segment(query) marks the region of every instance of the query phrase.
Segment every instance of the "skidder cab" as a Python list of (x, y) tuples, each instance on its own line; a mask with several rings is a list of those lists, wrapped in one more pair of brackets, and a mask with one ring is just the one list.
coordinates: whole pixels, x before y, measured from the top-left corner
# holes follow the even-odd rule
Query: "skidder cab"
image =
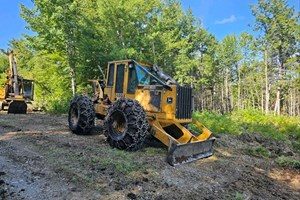
[[(109, 62), (108, 67), (106, 80), (93, 80), (94, 95), (92, 99), (83, 95), (76, 96), (71, 102), (69, 112), (69, 127), (74, 133), (83, 134), (88, 134), (94, 125), (94, 116), (104, 120), (104, 133), (110, 146), (123, 150), (135, 151), (142, 148), (145, 139), (148, 134), (152, 135), (168, 147), (167, 162), (173, 165), (180, 163), (188, 162), (202, 158), (211, 156), (213, 144), (215, 139), (211, 137), (211, 133), (206, 127), (196, 120), (192, 119), (193, 102), (192, 97), (192, 89), (187, 87), (183, 87), (162, 71), (156, 66), (152, 66), (132, 60), (117, 61)], [(191, 133), (185, 126), (190, 123), (194, 123), (201, 131), (201, 133)]]

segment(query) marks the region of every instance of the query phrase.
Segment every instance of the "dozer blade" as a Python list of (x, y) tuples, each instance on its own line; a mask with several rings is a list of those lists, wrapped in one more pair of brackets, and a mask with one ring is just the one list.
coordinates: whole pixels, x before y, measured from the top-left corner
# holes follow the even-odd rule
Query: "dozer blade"
[(200, 159), (208, 157), (212, 155), (213, 154), (212, 150), (213, 144), (215, 140), (214, 138), (210, 138), (210, 139), (202, 141), (193, 142), (184, 144), (175, 144), (177, 143), (171, 141), (171, 143), (167, 156), (167, 161), (169, 164), (173, 166), (178, 164), (191, 162)]
[(23, 101), (12, 101), (9, 105), (8, 109), (8, 113), (17, 114), (26, 114), (27, 112), (27, 104)]

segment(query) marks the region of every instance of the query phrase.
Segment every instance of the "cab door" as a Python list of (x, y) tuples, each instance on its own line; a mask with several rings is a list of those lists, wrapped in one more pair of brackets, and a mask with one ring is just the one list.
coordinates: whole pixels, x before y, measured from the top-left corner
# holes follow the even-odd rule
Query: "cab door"
[(114, 101), (115, 96), (113, 90), (114, 92), (115, 80), (115, 65), (114, 63), (110, 63), (108, 64), (107, 81), (106, 86), (104, 90), (104, 99), (108, 99), (107, 98), (111, 101)]
[(126, 65), (125, 63), (121, 63), (116, 65), (116, 78), (115, 95), (116, 93), (115, 100), (116, 100), (124, 96), (124, 83), (125, 69)]

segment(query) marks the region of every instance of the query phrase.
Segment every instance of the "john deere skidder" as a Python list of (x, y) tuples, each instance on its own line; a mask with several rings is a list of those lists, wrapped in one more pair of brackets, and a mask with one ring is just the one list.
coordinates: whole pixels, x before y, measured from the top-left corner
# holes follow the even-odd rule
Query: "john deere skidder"
[[(106, 80), (95, 80), (91, 81), (94, 89), (94, 94), (92, 99), (83, 95), (76, 96), (70, 104), (68, 120), (70, 129), (77, 134), (88, 134), (94, 126), (94, 117), (104, 119), (103, 127), (104, 133), (110, 146), (123, 150), (134, 151), (142, 148), (146, 135), (151, 134), (168, 147), (167, 161), (172, 165), (211, 156), (214, 140), (211, 136), (211, 132), (199, 122), (192, 118), (193, 101), (191, 88), (181, 86), (157, 67), (131, 60), (108, 62), (108, 67)], [(201, 133), (192, 133), (186, 128), (188, 123), (193, 123), (201, 129)]]

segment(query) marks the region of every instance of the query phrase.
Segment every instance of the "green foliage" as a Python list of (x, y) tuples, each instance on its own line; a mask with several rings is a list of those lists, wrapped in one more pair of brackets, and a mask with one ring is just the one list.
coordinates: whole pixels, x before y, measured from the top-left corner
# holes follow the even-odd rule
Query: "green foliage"
[(262, 31), (263, 37), (274, 51), (278, 54), (279, 58), (279, 62), (285, 63), (287, 58), (294, 54), (297, 50), (297, 37), (299, 37), (299, 26), (300, 26), (298, 22), (299, 18), (299, 14), (295, 14), (294, 8), (288, 6), (288, 2), (285, 0), (273, 0), (267, 1), (263, 0), (259, 0), (257, 5), (252, 5), (252, 14), (256, 17), (256, 21), (254, 26), (254, 30), (258, 31)]
[(0, 73), (0, 87), (2, 87), (6, 82), (6, 73)]
[(8, 56), (0, 52), (0, 73), (2, 73), (6, 71), (8, 68), (9, 70), (9, 63)]
[(6, 80), (6, 75), (5, 71), (9, 69), (9, 65), (8, 56), (0, 52), (0, 87), (1, 87), (5, 84)]
[[(37, 83), (36, 98), (38, 105), (44, 107), (49, 111), (63, 110), (65, 103), (69, 96), (70, 87), (66, 87), (65, 82), (67, 78), (64, 73), (71, 72), (68, 84), (73, 80), (77, 82), (78, 92), (84, 91), (88, 79), (99, 78), (100, 73), (98, 72), (97, 65), (105, 66), (108, 60), (125, 59), (132, 58), (165, 66), (165, 70), (176, 77), (182, 84), (198, 84), (198, 75), (197, 63), (194, 59), (198, 53), (200, 44), (208, 46), (211, 36), (201, 26), (199, 20), (194, 17), (190, 9), (185, 13), (182, 8), (180, 2), (176, 0), (165, 1), (157, 0), (152, 1), (136, 0), (119, 1), (115, 0), (102, 0), (96, 1), (88, 0), (82, 1), (74, 0), (60, 1), (52, 0), (48, 1), (42, 0), (37, 0), (34, 7), (30, 9), (21, 5), (21, 15), (28, 23), (31, 30), (38, 34), (26, 37), (26, 43), (17, 43), (13, 45), (22, 53), (22, 64), (26, 70), (33, 66), (33, 73)], [(60, 70), (64, 72), (59, 74), (51, 62), (55, 63), (56, 59), (50, 56), (54, 54), (59, 55), (62, 63)], [(45, 82), (44, 77), (53, 80), (57, 77), (61, 77), (56, 81), (52, 81), (51, 86)], [(47, 58), (46, 63), (42, 60), (37, 58), (31, 58), (42, 55)], [(63, 89), (68, 95), (61, 94)], [(31, 48), (31, 54), (27, 52)], [(47, 98), (49, 92), (51, 97)], [(73, 83), (72, 90), (75, 87)], [(30, 66), (27, 62), (31, 62)]]
[(278, 116), (272, 115), (266, 115), (260, 111), (251, 109), (246, 110), (234, 111), (231, 115), (229, 114), (221, 115), (221, 114), (205, 112), (200, 113), (196, 111), (193, 116), (196, 119), (201, 122), (213, 132), (216, 133), (239, 134), (244, 132), (249, 133), (253, 133), (257, 132), (269, 137), (280, 140), (286, 140), (289, 138), (293, 138), (293, 140), (300, 141), (300, 127), (299, 118), (297, 117)]
[(293, 168), (296, 169), (300, 169), (300, 161), (298, 160), (293, 159), (283, 156), (281, 156), (277, 158), (276, 161), (280, 166)]
[(71, 95), (68, 96), (70, 97), (66, 96), (68, 97), (61, 96), (57, 98), (53, 98), (48, 101), (47, 105), (45, 105), (45, 108), (47, 112), (55, 114), (67, 113), (69, 108), (69, 104), (71, 100)]
[(281, 139), (283, 140), (288, 139), (289, 136), (300, 136), (300, 126), (298, 117), (279, 116), (271, 115), (272, 114), (266, 115), (260, 111), (251, 109), (247, 109), (249, 110), (244, 110), (232, 112), (232, 116), (233, 120), (239, 123), (241, 133), (242, 132), (258, 132), (263, 134), (263, 135), (277, 139)]
[(58, 54), (52, 53), (54, 54), (49, 54), (41, 52), (34, 58), (33, 58), (32, 62), (34, 66), (34, 70), (32, 72), (35, 79), (36, 98), (35, 103), (38, 106), (44, 108), (48, 111), (54, 113), (66, 113), (68, 109), (70, 100), (72, 96), (69, 84), (70, 80), (68, 72), (65, 70), (65, 63), (62, 57)]
[[(226, 68), (233, 69), (237, 66), (237, 64), (241, 58), (241, 53), (238, 44), (238, 39), (236, 35), (227, 35), (222, 41), (222, 42), (219, 46), (221, 50), (218, 52), (221, 66)], [(236, 71), (234, 70), (229, 70), (232, 71)]]
[[(193, 113), (193, 118), (194, 118), (202, 123), (207, 127), (214, 133), (220, 133), (235, 134), (239, 134), (240, 132), (239, 125), (233, 120), (229, 114), (227, 114), (221, 115), (221, 114), (204, 111), (204, 112), (201, 113), (197, 112)], [(194, 128), (197, 126), (193, 126), (192, 124), (192, 128)], [(201, 131), (199, 130), (195, 129), (198, 131)]]
[(300, 138), (299, 140), (300, 136), (298, 135), (293, 136), (295, 137), (291, 137), (292, 145), (294, 150), (298, 152), (300, 152)]
[(270, 156), (270, 152), (264, 147), (260, 146), (256, 147), (252, 147), (246, 148), (243, 150), (248, 154), (252, 155), (253, 156), (266, 157), (266, 158)]
[[(276, 98), (274, 109), (276, 114), (280, 114), (283, 99), (288, 99), (287, 97), (291, 90), (287, 92), (287, 88), (294, 87), (294, 80), (298, 78), (292, 78), (289, 72), (287, 73), (283, 71), (295, 71), (293, 70), (295, 64), (291, 64), (290, 61), (299, 51), (299, 44), (300, 26), (299, 21), (300, 17), (299, 12), (295, 12), (295, 8), (289, 6), (287, 0), (258, 0), (257, 5), (251, 5), (252, 13), (255, 17), (254, 30), (259, 32), (258, 42), (257, 47), (264, 52), (265, 66), (265, 76), (269, 78), (265, 79), (265, 84), (268, 85), (268, 79), (272, 81), (274, 86), (278, 88), (276, 94), (273, 98)], [(288, 85), (286, 80), (290, 80)], [(267, 111), (270, 108), (266, 108)]]

